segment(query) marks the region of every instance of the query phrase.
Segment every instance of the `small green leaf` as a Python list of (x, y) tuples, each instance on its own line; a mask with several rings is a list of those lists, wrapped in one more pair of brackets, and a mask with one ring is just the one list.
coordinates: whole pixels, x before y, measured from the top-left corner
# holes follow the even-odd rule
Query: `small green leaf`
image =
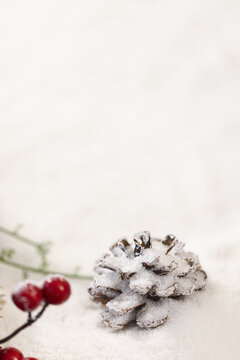
[(6, 255), (9, 260), (12, 258), (15, 253), (15, 249), (10, 248), (9, 250), (8, 248)]
[(24, 227), (24, 225), (20, 223), (16, 225), (14, 232), (15, 234), (19, 234), (20, 230)]
[(28, 271), (24, 269), (22, 272), (22, 274), (23, 280), (27, 279), (29, 276), (29, 275)]
[(73, 270), (73, 274), (76, 275), (78, 275), (80, 271), (81, 267), (79, 266), (75, 267), (75, 269)]
[(0, 260), (2, 260), (6, 259), (10, 260), (15, 253), (15, 250), (11, 248), (2, 248), (0, 252)]

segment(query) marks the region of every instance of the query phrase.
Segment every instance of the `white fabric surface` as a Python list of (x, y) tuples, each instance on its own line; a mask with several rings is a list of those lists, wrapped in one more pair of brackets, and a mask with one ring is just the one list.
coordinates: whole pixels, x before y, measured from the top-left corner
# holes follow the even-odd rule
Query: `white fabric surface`
[[(240, 68), (239, 23), (240, 3), (234, 0), (224, 1), (146, 1), (142, 0), (20, 1), (2, 0), (0, 4), (0, 168), (1, 176), (0, 199), (0, 224), (12, 228), (21, 221), (25, 226), (23, 233), (37, 240), (52, 239), (53, 243), (50, 259), (52, 268), (70, 271), (79, 264), (82, 272), (91, 274), (95, 259), (114, 241), (121, 235), (131, 236), (140, 230), (149, 230), (154, 236), (174, 233), (198, 254), (209, 275), (209, 284), (207, 290), (179, 307), (164, 327), (149, 332), (131, 328), (116, 335), (97, 325), (98, 308), (88, 301), (87, 282), (72, 282), (73, 294), (70, 301), (61, 307), (52, 307), (38, 323), (18, 336), (10, 345), (19, 347), (27, 355), (35, 356), (42, 360), (102, 359), (106, 360), (129, 359), (171, 360), (180, 359), (239, 360), (240, 304), (240, 252), (239, 237), (240, 193), (239, 146), (240, 124)], [(24, 315), (8, 301), (1, 324), (1, 337), (23, 321)], [(1, 235), (0, 246), (17, 246), (16, 260), (36, 266), (38, 259), (33, 251)], [(12, 288), (21, 277), (19, 272), (1, 265), (1, 283), (9, 297)]]

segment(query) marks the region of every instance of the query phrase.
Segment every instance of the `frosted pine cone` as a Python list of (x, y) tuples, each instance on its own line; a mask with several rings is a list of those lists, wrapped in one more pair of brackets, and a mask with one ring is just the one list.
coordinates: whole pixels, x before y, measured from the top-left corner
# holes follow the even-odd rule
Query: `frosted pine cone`
[(202, 270), (197, 256), (191, 252), (187, 252), (183, 250), (185, 244), (178, 241), (174, 235), (168, 235), (163, 239), (150, 238), (150, 232), (144, 231), (134, 236), (133, 242), (130, 243), (125, 237), (121, 239), (111, 247), (109, 253), (105, 253), (95, 266), (96, 275), (92, 286), (89, 291), (92, 300), (106, 305), (105, 311), (102, 314), (102, 323), (105, 325), (115, 329), (121, 329), (131, 322), (136, 321), (137, 325), (142, 328), (153, 328), (163, 324), (167, 321), (169, 303), (173, 298), (190, 295), (204, 288), (206, 284), (207, 274)]

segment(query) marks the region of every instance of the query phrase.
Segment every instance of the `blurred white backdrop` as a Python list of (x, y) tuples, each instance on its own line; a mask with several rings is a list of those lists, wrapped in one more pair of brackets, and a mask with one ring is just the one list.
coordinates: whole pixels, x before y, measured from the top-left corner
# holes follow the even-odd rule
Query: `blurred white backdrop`
[[(163, 235), (170, 232), (177, 235), (199, 253), (209, 270), (224, 270), (228, 260), (228, 281), (239, 267), (237, 258), (239, 254), (240, 178), (239, 160), (240, 110), (240, 26), (239, 19), (240, 3), (236, 1), (146, 1), (142, 0), (22, 1), (1, 0), (0, 7), (0, 169), (1, 176), (0, 199), (0, 223), (11, 228), (20, 222), (25, 224), (24, 233), (38, 240), (53, 239), (54, 245), (50, 256), (52, 267), (68, 270), (80, 264), (84, 273), (91, 273), (94, 261), (110, 243), (122, 235), (130, 235), (141, 230), (149, 230), (155, 235)], [(88, 342), (99, 340), (98, 357), (118, 359), (115, 347), (106, 348), (101, 331), (97, 329), (92, 341), (90, 335), (95, 325), (97, 312), (91, 310), (91, 331), (87, 330), (88, 317), (81, 324), (77, 322), (73, 333), (86, 333), (85, 346), (80, 345), (69, 351), (68, 359), (75, 359), (80, 349), (85, 359), (91, 359), (97, 354), (88, 348)], [(35, 344), (30, 346), (44, 358), (49, 343), (37, 336), (37, 329), (19, 336), (18, 345), (29, 349), (29, 338), (35, 334)], [(4, 284), (8, 292), (21, 275), (1, 266), (1, 271), (6, 274)], [(174, 358), (174, 346), (161, 358), (149, 342), (148, 351), (151, 359)], [(19, 259), (33, 265), (37, 260), (21, 247), (18, 254)], [(88, 300), (84, 288), (81, 301), (76, 298), (83, 313)], [(9, 305), (8, 314), (14, 318), (20, 315)], [(52, 323), (45, 318), (39, 328), (43, 330)], [(223, 344), (218, 353), (218, 359), (227, 355)], [(182, 355), (191, 358), (192, 353), (184, 349)], [(49, 352), (45, 359), (54, 359), (56, 355)], [(12, 328), (12, 324), (3, 321), (6, 330)], [(1, 237), (0, 243), (4, 245), (8, 239)], [(223, 330), (218, 340), (225, 338)]]

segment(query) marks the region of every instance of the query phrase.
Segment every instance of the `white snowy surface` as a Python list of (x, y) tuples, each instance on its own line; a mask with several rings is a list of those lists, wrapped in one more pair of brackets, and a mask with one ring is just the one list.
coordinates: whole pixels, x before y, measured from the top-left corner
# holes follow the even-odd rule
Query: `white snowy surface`
[[(49, 308), (45, 316), (36, 324), (8, 344), (21, 348), (27, 356), (35, 356), (42, 360), (110, 359), (153, 360), (238, 360), (240, 351), (239, 335), (240, 331), (240, 171), (239, 166), (240, 104), (239, 100), (240, 88), (240, 2), (235, 0), (223, 1), (92, 0), (72, 1), (21, 1), (1, 0), (0, 5), (0, 166), (1, 181), (0, 192), (0, 224), (12, 228), (21, 221), (25, 226), (23, 233), (37, 240), (52, 239), (53, 243), (50, 259), (52, 268), (70, 271), (79, 264), (83, 273), (92, 273), (93, 263), (110, 244), (122, 235), (129, 235), (146, 229), (156, 236), (174, 233), (187, 244), (187, 249), (198, 253), (203, 267), (209, 274), (208, 288), (185, 302), (176, 303), (169, 320), (164, 326), (155, 330), (145, 331), (132, 327), (116, 334), (97, 325), (99, 309), (89, 301), (87, 292), (88, 282), (72, 282), (73, 295), (65, 305)], [(9, 300), (0, 324), (0, 332), (3, 337), (26, 318)], [(0, 246), (18, 246), (16, 260), (33, 265), (38, 264), (36, 254), (29, 248), (1, 235)], [(19, 272), (1, 265), (1, 282), (7, 295), (21, 278)]]

